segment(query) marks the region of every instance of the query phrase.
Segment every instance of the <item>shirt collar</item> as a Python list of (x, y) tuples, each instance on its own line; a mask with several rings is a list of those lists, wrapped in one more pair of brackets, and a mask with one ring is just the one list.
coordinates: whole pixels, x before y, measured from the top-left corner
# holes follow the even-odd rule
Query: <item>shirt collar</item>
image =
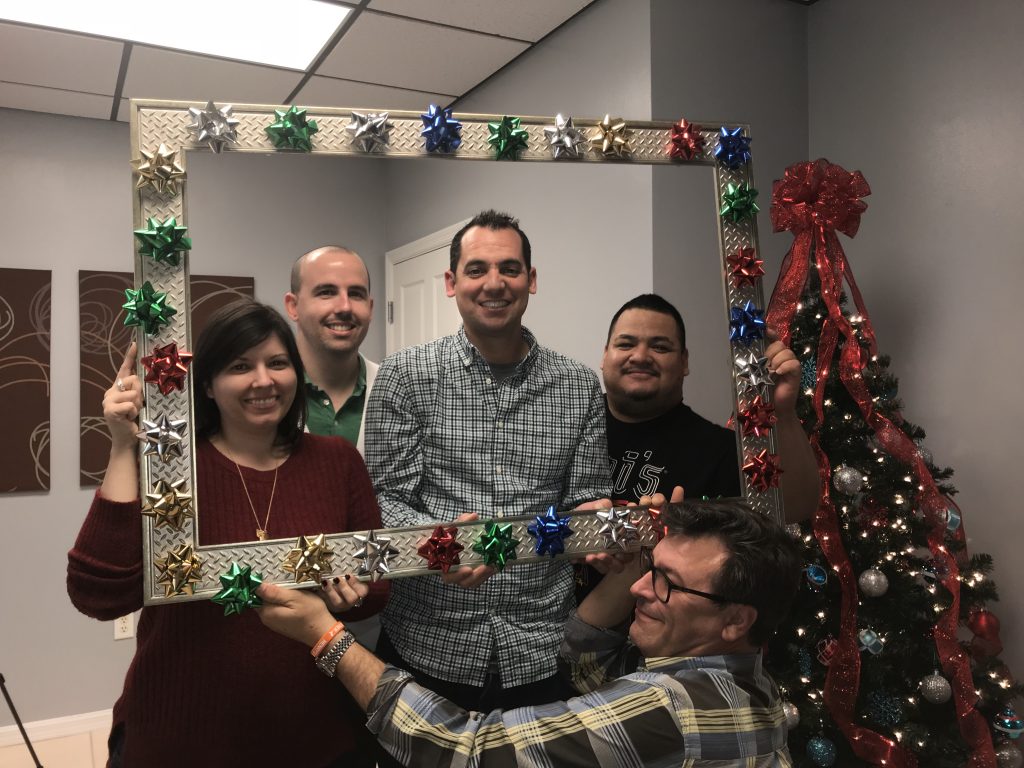
[[(456, 344), (463, 364), (466, 368), (478, 360), (483, 363), (487, 364), (484, 358), (468, 338), (465, 332), (464, 326), (460, 326), (456, 336)], [(525, 371), (532, 365), (539, 352), (539, 346), (535, 337), (524, 325), (521, 329), (522, 337), (528, 346), (528, 353), (518, 365), (518, 371)]]
[[(356, 384), (350, 397), (358, 397), (364, 395), (366, 388), (366, 365), (364, 357), (360, 354), (358, 357), (359, 361), (359, 372)], [(324, 392), (309, 377), (308, 372), (304, 371), (304, 382), (307, 392), (315, 396)]]
[(649, 671), (657, 671), (669, 674), (686, 669), (718, 669), (732, 673), (759, 674), (762, 666), (762, 655), (760, 651), (755, 653), (686, 657), (650, 657), (645, 659), (642, 666)]

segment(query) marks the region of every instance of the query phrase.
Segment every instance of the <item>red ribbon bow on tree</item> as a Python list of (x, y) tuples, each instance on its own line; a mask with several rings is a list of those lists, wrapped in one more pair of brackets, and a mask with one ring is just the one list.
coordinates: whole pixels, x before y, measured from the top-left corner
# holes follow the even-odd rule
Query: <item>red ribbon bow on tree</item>
[(786, 169), (784, 177), (773, 184), (771, 215), (774, 231), (793, 231), (795, 240), (782, 266), (780, 279), (773, 293), (767, 321), (769, 326), (777, 328), (785, 333), (783, 340), (789, 342), (790, 326), (809, 273), (812, 245), (816, 246), (817, 264), (822, 280), (822, 289), (830, 309), (833, 301), (838, 312), (838, 298), (844, 276), (849, 282), (857, 309), (865, 319), (871, 353), (875, 353), (874, 339), (860, 293), (855, 283), (836, 233), (841, 232), (852, 238), (859, 229), (861, 215), (868, 207), (860, 198), (870, 194), (870, 189), (860, 171), (850, 172), (823, 159), (812, 162), (799, 163)]
[[(860, 373), (868, 363), (851, 322), (841, 311), (840, 300), (845, 280), (861, 320), (859, 328), (871, 357), (877, 353), (874, 331), (836, 232), (853, 237), (859, 229), (861, 215), (868, 206), (860, 199), (871, 193), (863, 175), (822, 160), (791, 165), (773, 186), (771, 216), (775, 231), (793, 231), (794, 242), (786, 256), (767, 312), (766, 325), (777, 330), (788, 345), (791, 334), (791, 325), (813, 261), (820, 279), (822, 300), (829, 312), (823, 321), (817, 352), (817, 377), (812, 401), (819, 426), (822, 422), (825, 388), (840, 334), (844, 337), (839, 364), (840, 379), (858, 406), (882, 450), (913, 468), (920, 488), (919, 506), (931, 525), (928, 541), (933, 557), (946, 574), (942, 581), (953, 601), (935, 625), (934, 638), (942, 667), (952, 683), (961, 733), (972, 751), (969, 764), (974, 768), (995, 766), (995, 756), (988, 727), (974, 707), (976, 696), (967, 659), (956, 639), (960, 599), (957, 564), (943, 544), (945, 503), (914, 443), (894, 423), (874, 410), (872, 398)], [(914, 755), (891, 740), (854, 722), (853, 713), (860, 683), (860, 655), (857, 643), (857, 582), (841, 538), (837, 516), (830, 494), (831, 465), (814, 432), (810, 439), (818, 461), (822, 497), (813, 524), (814, 532), (841, 585), (841, 632), (826, 679), (824, 699), (833, 717), (858, 756), (875, 764), (910, 767), (918, 765)]]

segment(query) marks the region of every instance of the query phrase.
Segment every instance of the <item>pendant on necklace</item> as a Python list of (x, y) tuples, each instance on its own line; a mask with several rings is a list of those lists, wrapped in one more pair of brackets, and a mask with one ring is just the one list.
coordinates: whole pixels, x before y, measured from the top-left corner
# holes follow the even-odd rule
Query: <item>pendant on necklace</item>
[(267, 532), (263, 529), (257, 528), (256, 533), (257, 539), (262, 541), (266, 540), (267, 536)]

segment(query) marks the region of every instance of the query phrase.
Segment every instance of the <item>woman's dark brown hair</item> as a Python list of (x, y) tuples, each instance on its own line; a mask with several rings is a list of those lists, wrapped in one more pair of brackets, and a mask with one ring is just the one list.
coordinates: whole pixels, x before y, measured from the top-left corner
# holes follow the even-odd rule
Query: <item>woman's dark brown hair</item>
[(291, 407), (278, 425), (275, 445), (291, 452), (297, 445), (303, 433), (306, 419), (306, 401), (302, 391), (304, 370), (293, 333), (287, 321), (273, 308), (250, 299), (242, 299), (223, 307), (211, 316), (195, 347), (192, 368), (196, 431), (197, 437), (207, 439), (221, 430), (221, 416), (215, 401), (206, 394), (215, 377), (237, 358), (248, 350), (262, 343), (273, 334), (282, 342), (296, 374), (297, 388)]

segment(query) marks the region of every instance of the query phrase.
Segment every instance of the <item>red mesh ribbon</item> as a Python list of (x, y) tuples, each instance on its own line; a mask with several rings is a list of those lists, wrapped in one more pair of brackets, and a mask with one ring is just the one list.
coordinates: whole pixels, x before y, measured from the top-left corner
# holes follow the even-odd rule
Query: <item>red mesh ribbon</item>
[[(862, 321), (860, 328), (871, 356), (876, 355), (876, 341), (864, 303), (836, 233), (855, 236), (866, 204), (860, 199), (871, 192), (861, 172), (851, 172), (821, 159), (790, 166), (773, 187), (771, 215), (775, 231), (793, 231), (795, 241), (786, 256), (765, 320), (789, 344), (793, 317), (810, 271), (812, 254), (821, 285), (821, 296), (828, 313), (823, 322), (817, 350), (817, 378), (812, 399), (818, 425), (822, 424), (825, 388), (840, 335), (844, 338), (839, 361), (839, 377), (874, 433), (880, 449), (913, 469), (920, 488), (919, 505), (931, 527), (927, 542), (953, 601), (935, 625), (934, 636), (941, 665), (952, 684), (961, 734), (971, 749), (970, 768), (995, 768), (995, 756), (986, 722), (974, 708), (976, 699), (969, 664), (956, 639), (960, 597), (957, 564), (943, 544), (946, 500), (940, 495), (916, 446), (892, 421), (876, 412), (861, 373), (867, 361), (850, 322), (842, 313), (839, 302), (845, 280)], [(822, 550), (839, 579), (841, 595), (838, 647), (827, 675), (824, 696), (829, 710), (857, 756), (876, 765), (916, 767), (916, 757), (888, 738), (855, 723), (853, 714), (858, 692), (861, 660), (857, 640), (857, 589), (854, 573), (840, 536), (838, 518), (830, 496), (831, 466), (815, 432), (810, 439), (819, 464), (821, 502), (812, 524)]]

